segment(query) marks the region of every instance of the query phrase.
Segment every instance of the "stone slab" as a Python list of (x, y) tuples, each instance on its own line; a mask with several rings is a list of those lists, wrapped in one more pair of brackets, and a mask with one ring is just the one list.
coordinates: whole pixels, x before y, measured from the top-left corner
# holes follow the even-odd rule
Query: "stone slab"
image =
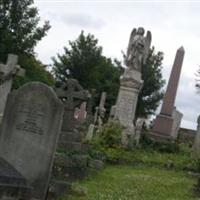
[(4, 115), (0, 132), (0, 156), (13, 166), (26, 178), (28, 184), (33, 187), (33, 197), (43, 200), (46, 195), (55, 151), (62, 122), (63, 112), (63, 105), (51, 88), (44, 84), (37, 82), (33, 82), (25, 85), (18, 90), (9, 94)]

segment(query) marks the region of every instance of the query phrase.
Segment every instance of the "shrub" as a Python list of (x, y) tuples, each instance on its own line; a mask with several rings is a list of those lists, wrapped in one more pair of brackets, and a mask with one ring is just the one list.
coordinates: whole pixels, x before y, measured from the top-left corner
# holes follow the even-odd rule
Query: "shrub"
[(116, 148), (121, 146), (122, 126), (121, 128), (120, 124), (116, 121), (111, 121), (106, 124), (98, 131), (96, 140), (101, 146), (106, 147), (113, 148), (117, 147)]

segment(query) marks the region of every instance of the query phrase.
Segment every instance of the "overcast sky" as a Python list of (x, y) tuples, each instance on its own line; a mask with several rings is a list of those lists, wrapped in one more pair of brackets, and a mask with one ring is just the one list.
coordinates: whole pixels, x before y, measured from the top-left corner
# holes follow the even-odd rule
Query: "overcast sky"
[(163, 70), (163, 77), (168, 81), (171, 69), (174, 59), (176, 51), (182, 45), (185, 50), (185, 56), (175, 105), (184, 115), (182, 122), (182, 127), (196, 129), (196, 125), (197, 117), (200, 113), (200, 96), (195, 89), (195, 74), (200, 64), (200, 1), (188, 1), (172, 3), (172, 1), (139, 1), (135, 2), (131, 1), (90, 1), (40, 0), (35, 0), (35, 4), (39, 9), (39, 13), (42, 21), (49, 20), (52, 27), (48, 34), (37, 46), (36, 51), (38, 54), (38, 58), (46, 64), (52, 64), (51, 57), (59, 53), (63, 54), (63, 47), (68, 45), (68, 40), (75, 40), (83, 29), (87, 33), (92, 33), (99, 41), (99, 45), (103, 46), (103, 54), (110, 57), (122, 60), (121, 50), (126, 50), (131, 30), (135, 27), (143, 26), (146, 30), (150, 30), (152, 34), (152, 45), (155, 46), (156, 50), (164, 52)]

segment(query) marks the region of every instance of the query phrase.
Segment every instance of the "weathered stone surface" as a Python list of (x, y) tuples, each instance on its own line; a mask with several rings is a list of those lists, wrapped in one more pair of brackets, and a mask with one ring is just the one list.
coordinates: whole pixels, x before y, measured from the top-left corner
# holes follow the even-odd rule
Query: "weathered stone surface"
[[(122, 142), (125, 147), (130, 147), (133, 143), (135, 132), (135, 128), (133, 123), (134, 117), (135, 119), (135, 114), (137, 103), (139, 93), (143, 84), (143, 82), (141, 79), (141, 73), (136, 71), (135, 72), (135, 73), (128, 73), (127, 69), (121, 79), (121, 85), (119, 91), (116, 105), (116, 109), (114, 119), (118, 119), (121, 124), (123, 128)], [(131, 74), (132, 77), (130, 77), (130, 74)]]
[(11, 89), (12, 85), (13, 78), (15, 75), (19, 75), (22, 76), (25, 74), (25, 70), (21, 69), (17, 64), (18, 60), (18, 56), (10, 54), (8, 56), (7, 64), (5, 65), (0, 64), (0, 115), (4, 115), (3, 114), (5, 107), (7, 99), (7, 97)]
[(173, 139), (172, 135), (173, 123), (174, 125), (172, 114), (173, 116), (173, 112), (176, 95), (182, 66), (185, 52), (183, 48), (184, 47), (182, 47), (177, 50), (177, 51), (172, 69), (170, 77), (165, 95), (163, 102), (163, 103), (160, 114), (158, 115), (154, 121), (153, 128), (153, 132), (152, 137), (155, 133), (156, 137), (158, 136), (170, 139)]
[(24, 177), (12, 166), (4, 160), (5, 159), (0, 158), (0, 199), (13, 198), (17, 200), (19, 199), (23, 199), (25, 200), (30, 199), (31, 195), (31, 187), (29, 187)]
[(93, 169), (98, 170), (102, 169), (104, 166), (104, 162), (100, 160), (95, 159), (91, 159), (89, 162), (89, 167)]
[(86, 138), (86, 141), (88, 141), (92, 140), (95, 128), (95, 125), (94, 124), (90, 124), (89, 129), (88, 127), (88, 132), (87, 132), (86, 136), (85, 140)]
[(140, 141), (142, 129), (145, 122), (145, 119), (143, 118), (138, 118), (136, 122), (135, 129), (135, 134), (134, 138), (136, 146), (138, 146)]
[(3, 158), (18, 170), (26, 179), (28, 184), (33, 187), (33, 195), (35, 198), (44, 199), (47, 191), (51, 169), (57, 142), (58, 136), (59, 135), (62, 121), (63, 110), (63, 106), (52, 89), (44, 84), (36, 82), (33, 82), (25, 85), (18, 90), (9, 94), (3, 119), (0, 134), (0, 156)]
[(195, 137), (193, 148), (193, 155), (199, 158), (200, 158), (200, 115), (197, 120), (197, 131)]
[(181, 124), (181, 119), (182, 121), (183, 114), (180, 112), (175, 108), (174, 108), (172, 116), (173, 120), (173, 124), (172, 128), (171, 135), (173, 139), (177, 139), (179, 129)]

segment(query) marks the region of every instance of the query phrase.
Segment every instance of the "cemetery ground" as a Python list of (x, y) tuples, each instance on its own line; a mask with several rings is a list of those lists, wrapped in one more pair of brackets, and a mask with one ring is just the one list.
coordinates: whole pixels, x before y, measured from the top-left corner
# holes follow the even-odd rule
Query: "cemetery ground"
[(106, 160), (106, 164), (102, 170), (89, 175), (89, 177), (83, 180), (75, 182), (72, 188), (71, 195), (61, 198), (63, 200), (69, 199), (70, 200), (92, 200), (96, 199), (113, 200), (129, 200), (140, 199), (144, 200), (177, 199), (185, 200), (194, 199), (199, 199), (199, 194), (194, 191), (194, 186), (197, 182), (198, 174), (200, 165), (199, 160), (191, 158), (191, 148), (184, 144), (179, 145), (180, 149), (178, 151), (175, 146), (166, 144), (156, 148), (140, 148), (129, 151), (118, 148), (102, 148), (101, 152)]

